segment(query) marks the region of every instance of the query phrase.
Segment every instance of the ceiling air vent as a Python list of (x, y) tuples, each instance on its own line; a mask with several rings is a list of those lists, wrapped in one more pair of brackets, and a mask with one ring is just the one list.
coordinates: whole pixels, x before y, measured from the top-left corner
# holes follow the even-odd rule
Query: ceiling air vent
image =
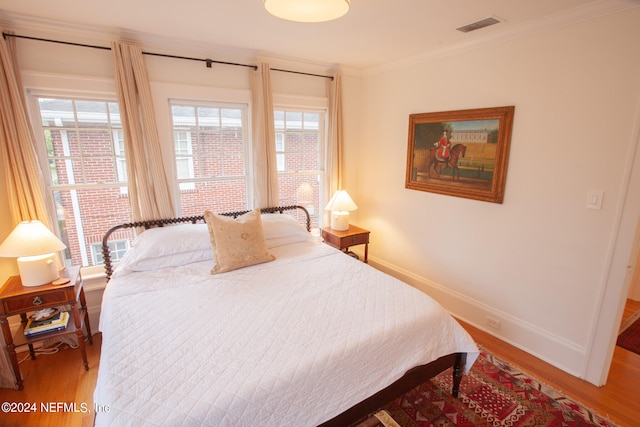
[(494, 17), (488, 17), (490, 18), (483, 19), (473, 23), (457, 28), (457, 30), (466, 33), (480, 29), (489, 26), (502, 22), (500, 20)]

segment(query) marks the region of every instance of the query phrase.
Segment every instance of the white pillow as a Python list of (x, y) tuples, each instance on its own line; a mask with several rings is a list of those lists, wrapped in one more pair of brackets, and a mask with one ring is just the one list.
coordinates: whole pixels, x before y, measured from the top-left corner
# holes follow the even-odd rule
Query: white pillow
[(304, 242), (312, 240), (312, 236), (300, 222), (291, 215), (275, 213), (276, 214), (265, 214), (261, 215), (263, 232), (267, 248), (268, 249), (288, 244)]
[(118, 267), (133, 271), (146, 271), (161, 268), (178, 266), (196, 262), (213, 259), (207, 224), (180, 224), (176, 225), (153, 228), (144, 231), (133, 241), (132, 247), (123, 257)]

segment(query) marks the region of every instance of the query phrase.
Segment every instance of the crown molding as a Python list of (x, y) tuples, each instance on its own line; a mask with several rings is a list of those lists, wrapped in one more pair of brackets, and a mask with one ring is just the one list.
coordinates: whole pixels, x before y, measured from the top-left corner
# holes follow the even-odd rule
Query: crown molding
[(363, 69), (361, 74), (365, 76), (377, 74), (419, 64), (439, 58), (451, 55), (492, 43), (498, 43), (536, 33), (571, 25), (640, 7), (640, 2), (636, 0), (602, 0), (574, 8), (568, 11), (548, 16), (544, 19), (538, 19), (516, 25), (509, 29), (479, 37), (467, 42), (460, 43), (440, 49), (434, 50), (396, 61), (386, 63)]
[(108, 48), (108, 41), (115, 37), (114, 30), (110, 31), (105, 28), (94, 26), (86, 26), (68, 23), (58, 22), (31, 16), (8, 13), (0, 10), (0, 26), (4, 32), (11, 32), (17, 34), (28, 32), (27, 36), (45, 38), (52, 38), (64, 36), (66, 41), (77, 43), (92, 43), (101, 42)]
[(105, 47), (109, 47), (111, 42), (115, 40), (140, 44), (144, 49), (153, 50), (159, 50), (163, 53), (177, 54), (176, 51), (186, 55), (202, 54), (203, 52), (225, 55), (225, 60), (244, 60), (256, 57), (256, 52), (252, 50), (195, 41), (179, 39), (131, 31), (123, 28), (112, 28), (69, 23), (44, 19), (36, 17), (14, 14), (2, 14), (0, 18), (0, 25), (6, 31), (11, 31), (17, 34), (33, 37), (47, 38), (81, 44), (95, 44)]
[(150, 34), (134, 32), (123, 28), (111, 28), (67, 23), (25, 15), (13, 14), (0, 10), (0, 27), (5, 31), (11, 31), (19, 35), (46, 38), (83, 44), (92, 44), (109, 47), (112, 40), (126, 41), (141, 45), (144, 49), (160, 53), (185, 56), (211, 57), (216, 60), (231, 62), (253, 64), (260, 58), (282, 67), (286, 66), (304, 72), (323, 74), (340, 71), (345, 75), (360, 77), (406, 67), (492, 43), (496, 43), (531, 34), (565, 26), (640, 7), (639, 0), (599, 0), (548, 17), (523, 23), (501, 31), (480, 36), (474, 34), (473, 40), (419, 54), (396, 61), (388, 62), (370, 67), (361, 68), (316, 62), (299, 58), (284, 57), (268, 52), (204, 42), (179, 39)]
[(94, 45), (104, 47), (110, 47), (111, 42), (115, 40), (139, 44), (144, 50), (171, 55), (209, 57), (215, 60), (253, 65), (260, 59), (268, 62), (277, 67), (288, 67), (297, 71), (320, 74), (334, 72), (340, 68), (338, 64), (330, 64), (276, 55), (268, 52), (204, 42), (181, 39), (131, 31), (126, 29), (89, 26), (52, 21), (36, 17), (14, 14), (8, 14), (0, 10), (0, 26), (2, 30), (25, 36), (50, 39), (73, 43)]

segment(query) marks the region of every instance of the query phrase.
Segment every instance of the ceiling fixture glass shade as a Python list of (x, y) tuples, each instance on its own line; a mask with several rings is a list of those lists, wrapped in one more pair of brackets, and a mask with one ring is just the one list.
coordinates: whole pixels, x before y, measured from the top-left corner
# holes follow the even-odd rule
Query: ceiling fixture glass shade
[(341, 17), (349, 11), (350, 4), (350, 0), (264, 0), (264, 4), (267, 11), (274, 16), (282, 19), (299, 22), (321, 22), (330, 21)]

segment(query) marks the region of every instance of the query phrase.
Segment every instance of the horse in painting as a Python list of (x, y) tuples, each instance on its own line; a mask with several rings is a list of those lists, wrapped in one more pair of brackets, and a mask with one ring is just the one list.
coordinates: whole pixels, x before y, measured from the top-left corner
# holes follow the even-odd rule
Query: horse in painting
[(459, 182), (460, 177), (460, 171), (458, 166), (458, 162), (461, 157), (465, 157), (467, 147), (462, 144), (455, 144), (450, 150), (450, 155), (447, 159), (442, 159), (436, 156), (436, 148), (430, 150), (429, 160), (427, 169), (428, 177), (431, 178), (431, 171), (432, 165), (434, 172), (439, 176), (442, 171), (448, 167), (450, 167), (452, 180), (455, 180), (456, 175)]

